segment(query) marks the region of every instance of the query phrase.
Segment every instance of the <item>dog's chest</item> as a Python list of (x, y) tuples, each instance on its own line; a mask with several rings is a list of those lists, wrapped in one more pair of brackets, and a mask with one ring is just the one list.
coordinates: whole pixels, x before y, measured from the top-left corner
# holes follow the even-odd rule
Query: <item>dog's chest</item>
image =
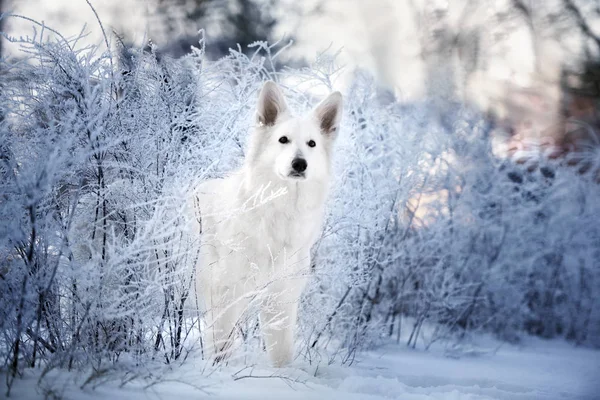
[(258, 209), (250, 219), (247, 233), (257, 242), (269, 245), (273, 250), (284, 247), (290, 250), (297, 250), (302, 247), (311, 245), (315, 232), (320, 224), (320, 209), (316, 205), (303, 203), (296, 196), (282, 196), (282, 198), (278, 198)]
[[(249, 201), (257, 190), (252, 187), (242, 191), (235, 190), (238, 184), (234, 181), (216, 181), (203, 187), (204, 196), (199, 199), (200, 206), (204, 205), (202, 221), (203, 243), (213, 249), (217, 257), (222, 261), (221, 268), (239, 268), (245, 271), (248, 265), (255, 265), (261, 270), (274, 266), (285, 266), (290, 261), (308, 257), (308, 253), (321, 228), (325, 187), (304, 185), (304, 192), (294, 187), (286, 188), (285, 193), (277, 196), (259, 205)], [(276, 187), (272, 190), (276, 192), (280, 189)], [(233, 197), (234, 201), (227, 201)]]

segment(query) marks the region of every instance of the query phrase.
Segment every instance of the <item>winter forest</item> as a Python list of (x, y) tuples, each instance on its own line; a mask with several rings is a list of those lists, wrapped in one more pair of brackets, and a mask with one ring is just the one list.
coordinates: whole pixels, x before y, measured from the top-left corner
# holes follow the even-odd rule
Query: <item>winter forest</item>
[[(343, 1), (203, 0), (98, 1), (0, 0), (0, 398), (183, 398), (506, 399), (593, 399), (600, 395), (600, 247), (600, 5), (594, 0), (506, 1)], [(241, 345), (229, 362), (216, 365), (203, 359), (203, 314), (194, 289), (198, 244), (184, 232), (186, 192), (201, 181), (223, 176), (241, 165), (255, 116), (258, 93), (266, 80), (278, 81), (292, 110), (302, 114), (335, 89), (344, 93), (344, 112), (332, 162), (332, 180), (323, 229), (311, 252), (311, 277), (300, 301), (294, 363), (279, 370), (268, 365), (259, 328), (258, 310), (251, 305), (239, 323)], [(546, 361), (573, 373), (572, 382), (544, 369)]]

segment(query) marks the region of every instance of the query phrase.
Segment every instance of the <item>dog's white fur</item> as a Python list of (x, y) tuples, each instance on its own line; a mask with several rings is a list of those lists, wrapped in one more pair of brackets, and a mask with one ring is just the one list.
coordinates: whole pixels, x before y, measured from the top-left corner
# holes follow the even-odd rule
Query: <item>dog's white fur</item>
[[(205, 181), (196, 188), (190, 197), (194, 214), (195, 234), (201, 234), (201, 247), (197, 270), (196, 290), (205, 310), (204, 344), (208, 354), (217, 361), (229, 356), (240, 323), (250, 302), (260, 305), (260, 324), (269, 357), (276, 367), (290, 362), (292, 358), (298, 301), (306, 282), (310, 266), (310, 250), (321, 229), (324, 205), (330, 179), (330, 159), (342, 112), (342, 95), (338, 92), (332, 93), (308, 114), (302, 117), (293, 117), (277, 84), (266, 81), (259, 96), (256, 115), (256, 126), (251, 136), (249, 149), (242, 168), (225, 178)], [(303, 174), (293, 169), (292, 162), (301, 158), (306, 161), (306, 169)], [(288, 139), (286, 144), (279, 140), (284, 136)]]

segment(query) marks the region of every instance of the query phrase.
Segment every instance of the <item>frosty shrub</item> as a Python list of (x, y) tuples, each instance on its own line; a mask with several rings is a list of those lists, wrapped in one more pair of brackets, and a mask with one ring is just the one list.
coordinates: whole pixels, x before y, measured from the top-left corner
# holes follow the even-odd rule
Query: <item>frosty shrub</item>
[[(310, 302), (313, 311), (306, 320), (317, 321), (315, 325), (307, 324), (309, 338), (305, 352), (309, 360), (324, 354), (312, 351), (324, 342), (335, 341), (329, 348), (329, 362), (341, 355), (342, 362), (351, 362), (357, 350), (377, 343), (385, 336), (405, 337), (406, 344), (415, 347), (419, 340), (426, 348), (439, 339), (453, 346), (474, 331), (488, 331), (513, 342), (524, 332), (548, 338), (561, 336), (580, 344), (600, 346), (599, 292), (600, 288), (599, 249), (600, 228), (594, 222), (600, 215), (600, 188), (594, 179), (600, 160), (597, 149), (591, 149), (587, 157), (592, 166), (586, 175), (560, 162), (541, 160), (539, 165), (521, 165), (494, 155), (490, 135), (491, 126), (477, 113), (465, 106), (456, 105), (451, 124), (441, 124), (426, 104), (378, 106), (372, 90), (364, 94), (369, 84), (359, 79), (351, 89), (349, 98), (350, 148), (344, 147), (337, 191), (330, 205), (330, 217), (316, 258), (317, 266), (327, 272), (318, 274)], [(323, 308), (331, 310), (325, 314), (317, 312)]]
[(49, 29), (38, 25), (34, 37), (11, 41), (21, 47), (24, 58), (15, 62), (2, 64), (2, 92), (0, 99), (2, 157), (0, 259), (2, 267), (0, 285), (2, 339), (0, 347), (9, 382), (25, 366), (42, 365), (45, 369), (94, 367), (98, 371), (108, 362), (115, 362), (126, 352), (138, 365), (144, 357), (161, 358), (169, 362), (179, 357), (193, 321), (184, 320), (183, 307), (188, 296), (192, 275), (189, 269), (181, 268), (193, 254), (178, 238), (178, 191), (182, 182), (171, 173), (189, 156), (184, 146), (186, 136), (197, 132), (191, 121), (196, 112), (197, 84), (193, 70), (164, 62), (159, 64), (153, 53), (133, 53), (117, 68), (108, 54), (100, 54), (95, 47), (77, 48), (77, 39), (45, 40)]
[[(302, 112), (317, 103), (309, 89), (331, 90), (338, 72), (334, 55), (321, 54), (309, 68), (276, 70), (276, 59), (283, 46), (254, 43), (248, 56), (234, 49), (223, 60), (207, 63), (203, 56), (203, 41), (181, 60), (162, 57), (152, 48), (143, 50), (121, 46), (119, 56), (103, 53), (98, 46), (84, 47), (36, 23), (33, 37), (8, 40), (21, 48), (21, 58), (0, 63), (0, 354), (8, 385), (27, 367), (58, 368), (99, 371), (122, 364), (132, 369), (151, 360), (168, 363), (184, 359), (192, 348), (201, 349), (197, 333), (202, 315), (197, 311), (193, 283), (199, 238), (187, 238), (181, 229), (186, 190), (199, 180), (223, 175), (241, 163), (259, 89), (267, 78), (282, 83), (291, 108)], [(345, 96), (345, 114), (334, 161), (334, 181), (323, 235), (313, 250), (313, 274), (301, 306), (298, 348), (308, 362), (352, 362), (357, 351), (378, 342), (384, 336), (407, 337), (408, 345), (460, 338), (473, 330), (486, 329), (512, 341), (523, 331), (546, 337), (563, 336), (581, 344), (600, 345), (600, 269), (599, 186), (590, 178), (562, 165), (545, 165), (533, 171), (492, 155), (488, 123), (474, 110), (456, 104), (452, 123), (440, 123), (427, 103), (380, 102), (373, 78), (357, 72)], [(249, 347), (260, 353), (255, 318), (248, 319), (241, 327)]]

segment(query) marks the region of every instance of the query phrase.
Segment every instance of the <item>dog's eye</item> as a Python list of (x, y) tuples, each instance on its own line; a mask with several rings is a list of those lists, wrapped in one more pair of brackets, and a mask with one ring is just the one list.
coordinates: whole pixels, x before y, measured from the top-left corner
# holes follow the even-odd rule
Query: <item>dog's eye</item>
[(307, 142), (308, 146), (311, 147), (311, 148), (316, 146), (316, 144), (314, 140), (311, 140)]
[(283, 144), (288, 143), (289, 140), (288, 139), (286, 136), (283, 136), (279, 138), (279, 142)]

